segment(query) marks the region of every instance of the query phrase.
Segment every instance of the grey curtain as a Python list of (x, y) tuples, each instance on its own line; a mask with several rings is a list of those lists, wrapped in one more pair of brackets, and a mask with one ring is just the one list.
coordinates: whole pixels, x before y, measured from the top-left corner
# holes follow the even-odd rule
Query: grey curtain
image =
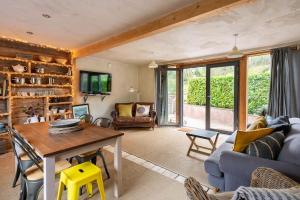
[(271, 116), (276, 117), (283, 115), (286, 115), (290, 117), (300, 117), (300, 55), (300, 50), (293, 50), (289, 48), (272, 49), (271, 79), (269, 99), (268, 112)]
[(157, 111), (158, 125), (162, 125), (167, 124), (168, 118), (168, 98), (167, 71), (166, 67), (162, 66), (160, 66), (156, 69), (155, 69), (156, 89), (156, 99)]

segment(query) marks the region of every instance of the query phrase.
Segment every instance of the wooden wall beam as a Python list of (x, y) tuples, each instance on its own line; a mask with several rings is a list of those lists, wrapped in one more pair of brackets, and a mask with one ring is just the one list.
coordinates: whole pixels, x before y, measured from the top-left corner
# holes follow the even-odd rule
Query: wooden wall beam
[(118, 46), (158, 33), (168, 30), (174, 27), (208, 15), (211, 15), (223, 10), (225, 10), (233, 6), (236, 6), (242, 3), (248, 2), (250, 0), (203, 0), (196, 3), (170, 13), (162, 17), (129, 30), (113, 36), (106, 39), (100, 40), (96, 42), (86, 46), (78, 49), (74, 51), (74, 57), (83, 57), (112, 48)]
[(247, 56), (245, 56), (241, 58), (240, 63), (240, 75), (239, 84), (240, 88), (239, 95), (239, 130), (246, 130), (247, 125), (248, 107), (248, 88), (247, 69)]

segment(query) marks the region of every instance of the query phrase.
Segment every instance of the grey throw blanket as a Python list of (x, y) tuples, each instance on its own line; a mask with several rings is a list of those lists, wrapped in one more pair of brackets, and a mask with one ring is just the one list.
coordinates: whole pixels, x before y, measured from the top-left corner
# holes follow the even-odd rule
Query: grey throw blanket
[(291, 188), (292, 189), (285, 189), (279, 190), (262, 188), (246, 187), (241, 186), (236, 190), (232, 199), (233, 200), (300, 200), (300, 190), (299, 188), (295, 189)]

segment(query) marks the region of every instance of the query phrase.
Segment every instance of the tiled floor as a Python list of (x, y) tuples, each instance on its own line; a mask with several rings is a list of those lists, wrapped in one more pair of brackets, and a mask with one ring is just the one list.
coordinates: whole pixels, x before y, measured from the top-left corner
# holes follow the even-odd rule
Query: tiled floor
[[(186, 177), (183, 176), (177, 173), (171, 171), (158, 165), (151, 162), (135, 156), (123, 151), (122, 156), (123, 158), (133, 162), (150, 170), (155, 172), (172, 179), (177, 181), (183, 184)], [(113, 147), (109, 146), (105, 147), (104, 148), (104, 149), (112, 153), (113, 153), (114, 149)]]

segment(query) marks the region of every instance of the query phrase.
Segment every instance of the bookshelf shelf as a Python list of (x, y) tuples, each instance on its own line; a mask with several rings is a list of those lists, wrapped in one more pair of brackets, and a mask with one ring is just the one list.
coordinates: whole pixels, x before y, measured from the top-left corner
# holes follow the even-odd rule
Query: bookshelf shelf
[[(73, 83), (74, 79), (73, 74), (74, 73), (72, 55), (71, 51), (55, 48), (3, 38), (0, 38), (0, 110), (5, 111), (0, 114), (3, 122), (9, 125), (24, 123), (27, 119), (26, 109), (32, 107), (38, 109), (38, 111), (34, 111), (40, 116), (44, 116), (48, 120), (53, 120), (64, 117), (68, 117), (66, 114), (71, 111), (71, 106), (73, 103), (73, 91), (74, 93)], [(63, 115), (59, 115), (53, 118), (49, 117), (51, 109), (65, 110), (64, 116)], [(26, 67), (25, 72), (16, 72), (13, 70), (13, 66), (18, 65)], [(51, 57), (52, 62), (46, 62), (40, 61), (41, 56), (46, 56)], [(67, 60), (66, 64), (55, 63), (56, 58), (62, 58)], [(29, 84), (32, 83), (37, 83), (37, 82), (41, 84)], [(20, 84), (22, 82), (25, 84)]]
[(46, 95), (44, 96), (11, 96), (11, 98), (15, 99), (19, 98), (20, 99), (27, 99), (34, 98), (32, 99), (37, 98), (44, 98), (48, 97), (53, 98), (61, 98), (68, 97), (72, 97), (72, 95)]
[(64, 105), (73, 104), (73, 102), (57, 102), (53, 103), (49, 103), (49, 105)]
[(51, 84), (53, 85), (45, 84), (39, 84), (41, 85), (37, 84), (11, 84), (11, 87), (16, 87), (21, 88), (25, 87), (26, 88), (69, 88), (73, 86), (69, 84), (65, 85)]
[(0, 60), (16, 61), (20, 62), (29, 63), (38, 64), (40, 65), (55, 66), (59, 67), (72, 68), (72, 65), (64, 64), (55, 63), (51, 62), (45, 62), (32, 60), (17, 58), (6, 57), (0, 56)]

